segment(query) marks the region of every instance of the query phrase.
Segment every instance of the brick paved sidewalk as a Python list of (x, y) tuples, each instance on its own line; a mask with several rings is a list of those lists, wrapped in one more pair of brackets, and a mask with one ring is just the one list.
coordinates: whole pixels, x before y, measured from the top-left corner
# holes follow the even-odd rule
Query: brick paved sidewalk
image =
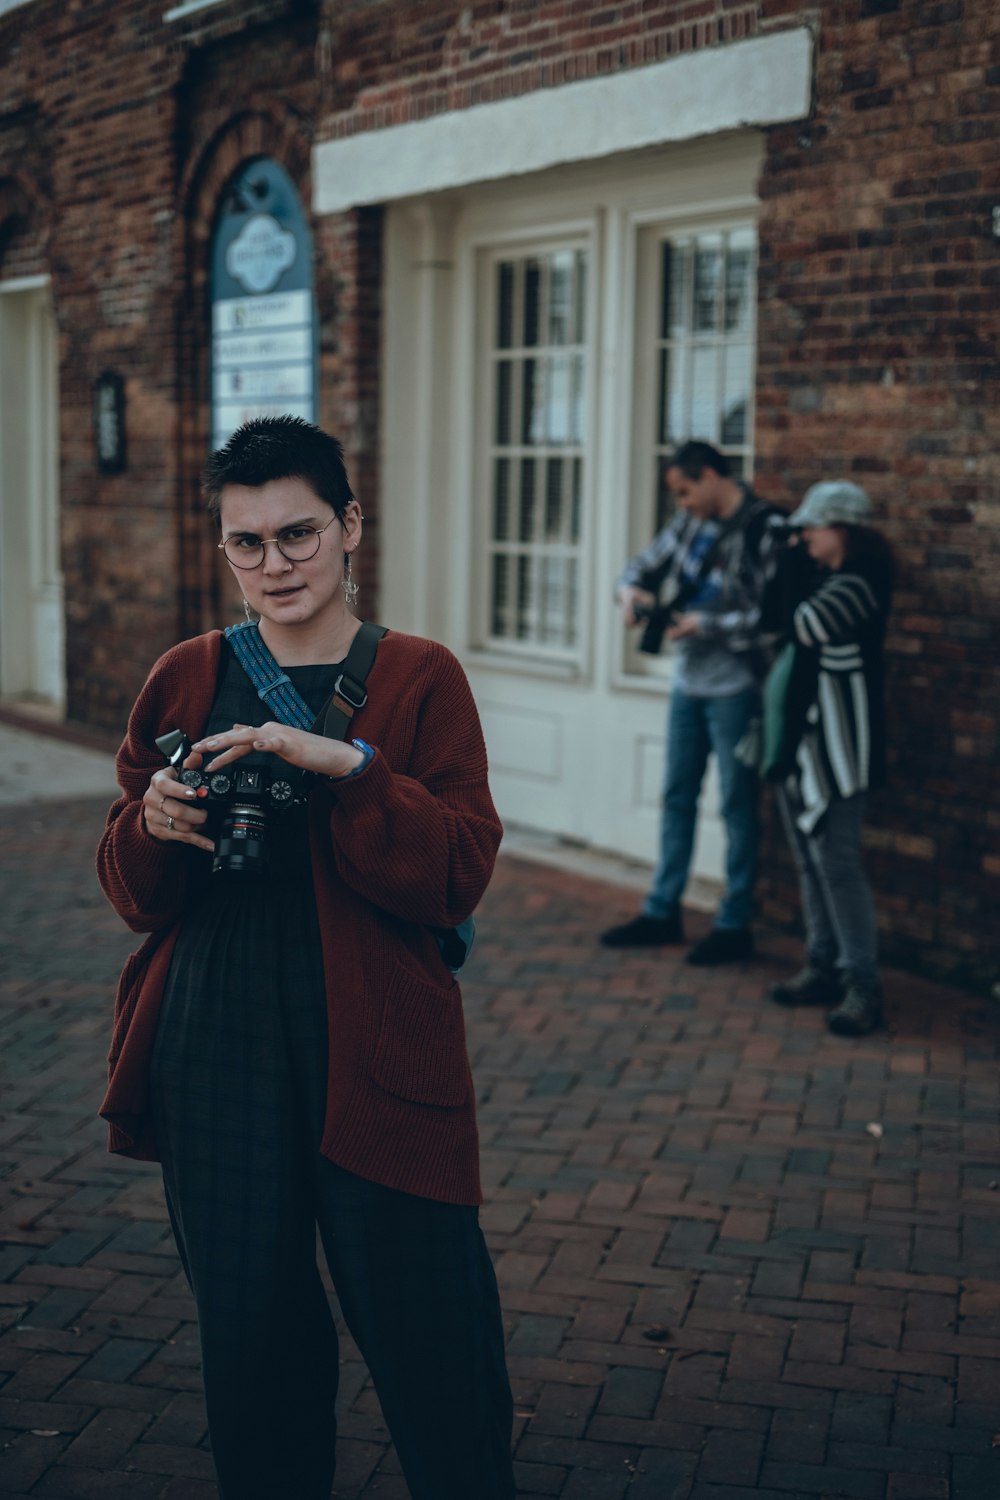
[[(635, 894), (509, 857), (502, 861), (481, 915), (481, 940), (465, 987), (489, 1200), (483, 1216), (502, 1284), (517, 1409), (516, 1454), (522, 1500), (824, 1500), (996, 1500), (1000, 1493), (1000, 1152), (997, 1006), (896, 974), (889, 975), (890, 1034), (851, 1043), (828, 1036), (817, 1013), (782, 1014), (762, 999), (767, 984), (795, 958), (794, 944), (774, 937), (762, 962), (719, 972), (685, 969), (676, 954), (616, 955), (594, 946), (594, 931), (634, 910)], [(0, 1140), (0, 1498), (208, 1500), (215, 1495), (205, 1438), (192, 1311), (167, 1228), (155, 1169), (108, 1158), (97, 1119), (114, 977), (133, 940), (105, 905), (90, 872), (105, 802), (79, 801), (0, 810), (0, 1065), (4, 1077)], [(348, 1339), (343, 1343), (339, 1500), (403, 1500), (405, 1494), (363, 1366)]]

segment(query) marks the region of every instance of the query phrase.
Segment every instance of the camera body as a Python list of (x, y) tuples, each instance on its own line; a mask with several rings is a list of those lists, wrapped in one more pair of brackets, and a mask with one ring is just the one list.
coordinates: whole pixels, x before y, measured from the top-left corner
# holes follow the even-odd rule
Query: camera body
[(646, 654), (655, 655), (660, 653), (665, 633), (676, 618), (678, 612), (674, 604), (657, 604), (650, 605), (633, 605), (633, 615), (638, 622), (645, 622), (643, 631), (639, 641), (639, 649)]
[(284, 813), (304, 801), (286, 769), (236, 763), (214, 773), (183, 768), (183, 762), (191, 752), (191, 744), (183, 731), (174, 730), (156, 739), (157, 746), (177, 772), (182, 785), (195, 790), (197, 802), (209, 811), (209, 823), (216, 845), (212, 868), (214, 873), (245, 874), (260, 872), (268, 862), (268, 828), (271, 815)]

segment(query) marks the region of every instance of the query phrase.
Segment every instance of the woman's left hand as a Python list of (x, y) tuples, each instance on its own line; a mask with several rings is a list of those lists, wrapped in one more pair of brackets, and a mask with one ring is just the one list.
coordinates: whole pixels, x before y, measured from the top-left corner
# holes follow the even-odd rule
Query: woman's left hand
[(234, 725), (231, 730), (210, 736), (196, 743), (192, 749), (212, 757), (203, 768), (207, 772), (219, 769), (240, 759), (253, 752), (267, 752), (277, 756), (290, 764), (325, 777), (343, 777), (359, 767), (364, 759), (363, 753), (351, 744), (271, 721), (260, 726)]

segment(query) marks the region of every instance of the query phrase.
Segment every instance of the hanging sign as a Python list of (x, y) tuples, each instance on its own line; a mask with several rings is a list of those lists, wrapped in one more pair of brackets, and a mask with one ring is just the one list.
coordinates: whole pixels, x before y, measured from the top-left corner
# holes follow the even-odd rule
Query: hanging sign
[(271, 159), (259, 159), (243, 167), (226, 191), (217, 221), (212, 259), (212, 447), (220, 447), (237, 427), (254, 416), (290, 414), (316, 421), (317, 327), (314, 302), (311, 239), (296, 190), (284, 169)]
[(93, 406), (94, 437), (98, 469), (103, 473), (117, 473), (123, 471), (126, 465), (125, 426), (125, 403), (124, 382), (120, 374), (104, 371), (94, 383)]

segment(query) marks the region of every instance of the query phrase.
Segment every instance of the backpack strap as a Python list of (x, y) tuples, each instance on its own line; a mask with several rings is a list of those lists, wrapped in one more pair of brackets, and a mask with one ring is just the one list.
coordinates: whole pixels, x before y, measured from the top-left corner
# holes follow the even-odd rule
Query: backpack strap
[(387, 632), (386, 628), (364, 620), (353, 641), (322, 716), (322, 734), (333, 739), (346, 740), (354, 713), (364, 707), (368, 698), (365, 682), (374, 663), (379, 642)]
[(256, 623), (247, 622), (227, 627), (224, 633), (237, 659), (251, 681), (259, 697), (271, 711), (275, 719), (283, 723), (307, 730), (312, 728), (315, 716), (263, 641)]
[[(352, 717), (368, 700), (364, 684), (374, 662), (378, 645), (387, 628), (363, 621), (352, 643), (327, 704), (318, 716), (314, 714), (265, 644), (256, 623), (249, 622), (230, 626), (224, 632), (237, 658), (261, 699), (279, 722), (309, 731), (316, 730), (331, 738), (345, 740)], [(322, 718), (322, 729), (316, 729)]]

